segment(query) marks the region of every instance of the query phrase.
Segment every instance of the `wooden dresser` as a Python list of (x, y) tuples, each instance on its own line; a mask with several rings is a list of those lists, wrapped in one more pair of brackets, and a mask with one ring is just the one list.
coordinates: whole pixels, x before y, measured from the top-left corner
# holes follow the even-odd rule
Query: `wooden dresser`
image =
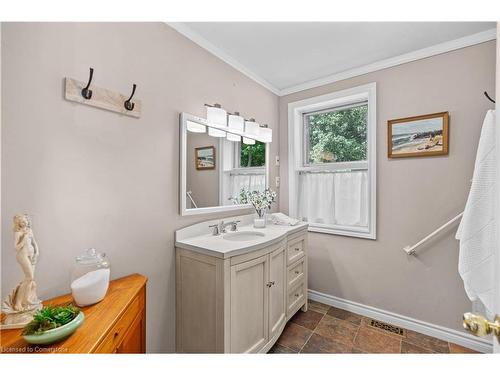
[[(62, 341), (48, 346), (36, 346), (26, 343), (21, 336), (21, 329), (0, 331), (0, 353), (145, 353), (146, 297), (146, 286), (147, 278), (138, 274), (133, 274), (110, 282), (106, 297), (102, 301), (94, 305), (81, 308), (85, 315), (85, 321), (76, 331), (73, 335)], [(70, 294), (45, 301), (43, 305), (63, 305), (73, 302)]]

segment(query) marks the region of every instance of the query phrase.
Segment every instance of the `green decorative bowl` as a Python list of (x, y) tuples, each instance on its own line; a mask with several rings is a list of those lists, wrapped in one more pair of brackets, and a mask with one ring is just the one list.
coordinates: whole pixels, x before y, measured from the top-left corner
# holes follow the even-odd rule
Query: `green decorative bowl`
[(51, 344), (64, 339), (72, 334), (84, 321), (84, 315), (81, 310), (78, 315), (70, 322), (62, 326), (46, 331), (41, 334), (34, 335), (24, 335), (23, 337), (28, 343), (38, 345), (46, 345)]

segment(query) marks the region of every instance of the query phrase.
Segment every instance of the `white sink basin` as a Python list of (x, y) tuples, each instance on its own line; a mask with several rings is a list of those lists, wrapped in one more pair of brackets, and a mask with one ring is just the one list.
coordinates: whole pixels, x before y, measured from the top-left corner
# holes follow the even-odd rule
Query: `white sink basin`
[(261, 237), (264, 237), (265, 235), (264, 233), (256, 231), (241, 231), (239, 232), (234, 232), (225, 234), (223, 237), (225, 240), (234, 241), (248, 241), (255, 240)]

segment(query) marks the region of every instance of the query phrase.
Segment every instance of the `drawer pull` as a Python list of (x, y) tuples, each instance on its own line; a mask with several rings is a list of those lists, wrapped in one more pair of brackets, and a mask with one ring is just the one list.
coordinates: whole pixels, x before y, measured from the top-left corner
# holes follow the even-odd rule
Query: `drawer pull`
[(296, 251), (300, 251), (300, 248), (296, 247), (295, 250)]
[(299, 274), (301, 272), (299, 270), (295, 270), (295, 274)]
[(297, 293), (296, 292), (295, 297), (299, 297), (299, 294)]
[(275, 285), (275, 281), (270, 281), (272, 282), (268, 282), (266, 285), (267, 287), (271, 287), (271, 286)]
[(114, 339), (116, 339), (119, 335), (119, 331), (116, 331), (114, 334)]

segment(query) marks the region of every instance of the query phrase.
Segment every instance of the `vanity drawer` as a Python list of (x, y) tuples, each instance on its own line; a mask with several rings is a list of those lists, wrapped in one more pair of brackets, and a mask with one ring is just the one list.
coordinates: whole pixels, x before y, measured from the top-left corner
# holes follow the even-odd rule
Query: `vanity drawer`
[(144, 288), (134, 299), (127, 308), (123, 315), (119, 319), (115, 325), (111, 329), (99, 345), (96, 351), (98, 353), (115, 353), (126, 334), (130, 326), (131, 326), (135, 319), (144, 307), (145, 299)]
[(305, 273), (305, 269), (306, 265), (305, 262), (305, 258), (303, 258), (296, 263), (288, 267), (287, 277), (288, 287), (290, 287), (300, 281), (303, 280)]
[(290, 265), (294, 263), (305, 256), (305, 237), (302, 236), (295, 239), (290, 243), (288, 244), (287, 251), (287, 264)]
[(290, 290), (287, 297), (287, 315), (290, 316), (294, 314), (298, 309), (301, 306), (305, 303), (305, 285), (303, 280), (295, 287)]

